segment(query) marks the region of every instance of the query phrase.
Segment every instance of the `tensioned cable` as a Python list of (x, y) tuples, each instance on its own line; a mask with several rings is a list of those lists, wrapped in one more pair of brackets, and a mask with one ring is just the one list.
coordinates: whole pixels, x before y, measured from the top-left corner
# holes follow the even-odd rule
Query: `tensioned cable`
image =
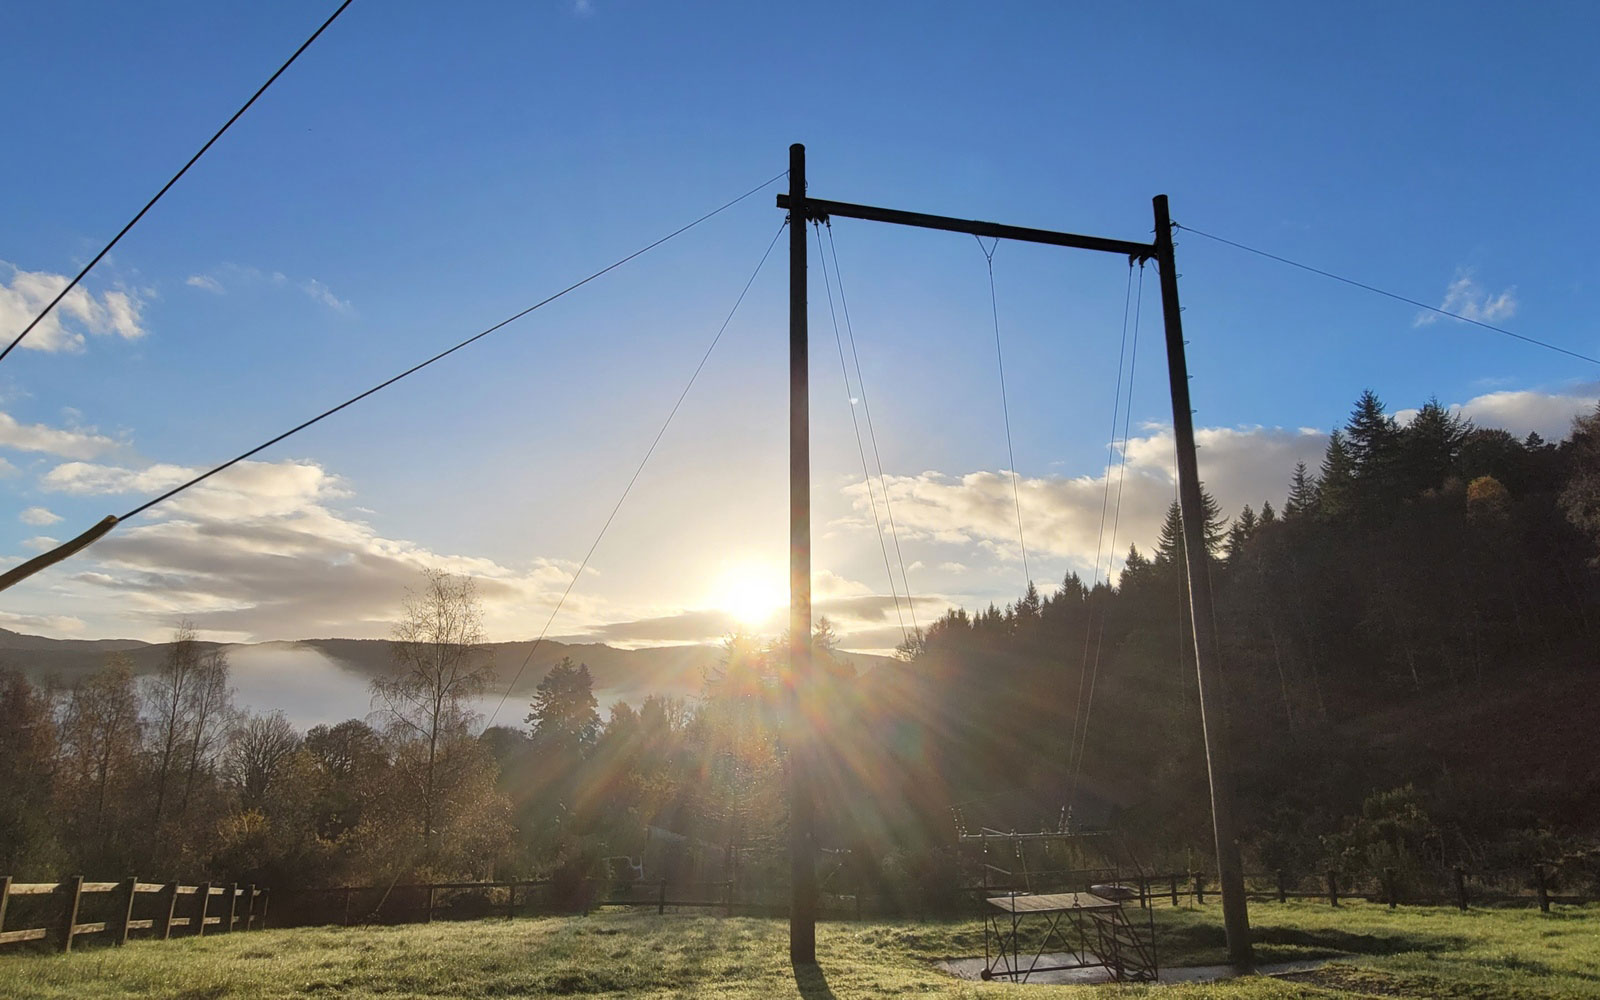
[(691, 222), (511, 316), (373, 387), (307, 420), (285, 432), (181, 484), (119, 517), (109, 516), (81, 535), (0, 575), (0, 591), (5, 589), (43, 569), (70, 556), (100, 538), (118, 524), (184, 491), (238, 463), (479, 340), (684, 233), (766, 188), (786, 175), (784, 171)]
[(837, 316), (835, 312), (832, 287), (827, 268), (827, 261), (823, 252), (820, 223), (813, 219), (813, 225), (816, 232), (820, 264), (824, 279), (831, 319), (844, 381), (845, 393), (868, 493), (881, 552), (904, 643), (909, 641), (899, 597), (895, 587), (894, 576), (872, 486), (872, 476), (869, 469), (854, 403), (856, 397), (852, 394)]
[(0, 353), (0, 360), (4, 359), (81, 281), (94, 266), (109, 253), (120, 240), (254, 103), (343, 12), (354, 0), (345, 0), (254, 93), (161, 188), (138, 212), (79, 272)]
[(997, 236), (992, 247), (984, 248), (981, 239), (973, 235), (986, 259), (991, 300), (991, 308), (994, 330), (1004, 419), (1019, 538), (1019, 543), (1027, 585), (1032, 586), (1031, 572), (1029, 568), (1020, 507), (1020, 493), (1013, 448), (999, 327), (998, 322), (997, 300), (992, 262), (999, 240)]
[(787, 225), (787, 219), (778, 229), (707, 348), (650, 444), (578, 567), (527, 653), (486, 724), (492, 724), (539, 647), (545, 639), (555, 619), (631, 491), (735, 315)]
[(1084, 712), (1084, 699), (1087, 676), (1089, 671), (1091, 639), (1094, 631), (1094, 590), (1098, 583), (1110, 495), (1111, 473), (1117, 442), (1117, 433), (1121, 406), (1124, 364), (1127, 352), (1130, 309), (1133, 287), (1133, 263), (1130, 259), (1125, 289), (1125, 297), (1117, 369), (1117, 379), (1113, 399), (1113, 412), (1109, 434), (1105, 484), (1103, 490), (1095, 563), (1086, 606), (1085, 639), (1080, 669), (1079, 685), (1069, 746), (1068, 768), (1073, 775), (1068, 809), (1075, 803), (1077, 762), (1080, 722)]
[(1505, 329), (1501, 327), (1368, 284), (1190, 227), (1174, 223), (1174, 227), (1275, 261), (1331, 279), (1450, 318), (1465, 322), (1527, 343), (1600, 366), (1600, 359)]
[[(1129, 353), (1127, 402), (1123, 410), (1122, 440), (1118, 468), (1118, 482), (1115, 502), (1113, 508), (1112, 529), (1108, 546), (1107, 579), (1109, 583), (1116, 556), (1116, 539), (1120, 523), (1120, 508), (1125, 478), (1135, 379), (1140, 323), (1142, 311), (1142, 283), (1145, 262), (1141, 261), (1138, 287), (1134, 302), (1134, 315), (1131, 347)], [(1102, 608), (1099, 628), (1096, 634), (1093, 664), (1089, 682), (1087, 701), (1084, 706), (1082, 730), (1072, 782), (1072, 793), (1074, 802), (1084, 760), (1086, 756), (1087, 739), (1102, 653), (1106, 621), (1105, 609)]]
[(875, 462), (897, 560), (901, 571), (901, 580), (913, 626), (913, 634), (920, 638), (921, 632), (914, 601), (907, 577), (905, 561), (902, 554), (882, 461), (866, 391), (838, 261), (836, 246), (832, 232), (830, 219), (827, 223), (830, 252), (833, 258), (834, 280), (839, 290), (839, 298), (856, 373), (857, 384), (873, 450)]

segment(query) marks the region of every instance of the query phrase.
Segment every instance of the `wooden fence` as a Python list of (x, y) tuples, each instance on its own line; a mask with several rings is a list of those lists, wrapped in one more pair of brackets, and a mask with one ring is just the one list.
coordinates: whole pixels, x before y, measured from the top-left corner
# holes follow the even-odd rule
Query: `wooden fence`
[[(0, 946), (45, 941), (64, 953), (72, 950), (75, 939), (88, 935), (106, 934), (114, 945), (124, 944), (133, 932), (149, 932), (144, 937), (166, 941), (177, 930), (193, 936), (262, 928), (265, 924), (269, 890), (251, 885), (144, 883), (131, 876), (118, 882), (87, 882), (79, 875), (57, 883), (17, 883), (9, 876), (0, 876)], [(27, 910), (27, 919), (40, 921), (40, 925), (6, 930), (8, 911)], [(83, 921), (84, 916), (101, 918)]]

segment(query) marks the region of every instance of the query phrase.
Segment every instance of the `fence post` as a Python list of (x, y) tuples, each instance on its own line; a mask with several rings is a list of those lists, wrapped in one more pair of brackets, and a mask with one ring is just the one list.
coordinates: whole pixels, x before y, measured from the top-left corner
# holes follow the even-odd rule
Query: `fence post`
[(261, 904), (259, 916), (261, 929), (265, 929), (266, 925), (270, 889), (264, 888), (260, 890)]
[(129, 927), (137, 886), (137, 879), (133, 875), (123, 880), (120, 897), (116, 913), (117, 919), (108, 925), (108, 930), (112, 932), (112, 941), (119, 946), (125, 944), (129, 934)]
[(236, 906), (238, 898), (239, 885), (235, 882), (229, 884), (226, 890), (226, 896), (227, 900), (226, 911), (222, 918), (224, 932), (229, 933), (233, 932), (236, 915)]
[(1397, 892), (1394, 868), (1383, 868), (1384, 891), (1388, 905), (1391, 910), (1397, 908)]
[(256, 917), (256, 911), (255, 907), (257, 893), (255, 883), (247, 883), (244, 892), (244, 898), (246, 906), (243, 922), (243, 929), (247, 931), (252, 930)]
[(1171, 903), (1173, 907), (1179, 906), (1178, 876), (1174, 873), (1170, 879), (1171, 883), (1170, 888)]
[[(730, 879), (725, 881), (724, 885), (725, 905), (725, 915), (729, 917), (733, 916), (733, 881)], [(860, 890), (858, 886), (857, 891), (856, 905), (857, 907), (857, 920), (859, 921), (861, 917)]]
[(1287, 901), (1287, 895), (1284, 874), (1281, 870), (1276, 872), (1277, 891), (1278, 903), (1284, 903)]
[(1339, 898), (1336, 871), (1330, 870), (1327, 873), (1327, 879), (1328, 895), (1331, 906), (1335, 907), (1339, 907)]
[(435, 888), (433, 884), (429, 884), (426, 888), (426, 898), (425, 923), (431, 923), (433, 918), (435, 902)]
[(1462, 912), (1466, 912), (1468, 908), (1468, 898), (1464, 878), (1464, 871), (1459, 865), (1454, 867), (1453, 874), (1458, 906)]
[(1194, 892), (1196, 905), (1204, 905), (1204, 876), (1197, 871), (1194, 875)]
[(1149, 907), (1149, 878), (1141, 873), (1139, 880), (1139, 898), (1141, 910)]
[(84, 880), (82, 874), (67, 879), (61, 883), (58, 890), (63, 896), (63, 914), (59, 932), (60, 939), (59, 944), (61, 952), (70, 952), (76, 924), (82, 886)]
[(164, 885), (158, 897), (157, 913), (152, 930), (153, 935), (160, 940), (169, 940), (171, 933), (171, 928), (179, 883), (171, 882)]
[(1536, 864), (1534, 868), (1540, 912), (1545, 913), (1550, 913), (1550, 905), (1547, 881), (1546, 868), (1545, 864)]
[(4, 922), (12, 881), (12, 876), (0, 876), (0, 932), (4, 931)]
[(209, 903), (211, 883), (203, 882), (198, 885), (196, 890), (197, 902), (194, 908), (196, 914), (194, 918), (194, 924), (193, 928), (196, 936), (204, 936)]
[(666, 902), (666, 880), (663, 876), (659, 886), (658, 905), (658, 915), (664, 915)]
[(342, 887), (343, 909), (343, 915), (342, 922), (343, 926), (350, 926), (350, 906), (352, 889), (349, 885)]

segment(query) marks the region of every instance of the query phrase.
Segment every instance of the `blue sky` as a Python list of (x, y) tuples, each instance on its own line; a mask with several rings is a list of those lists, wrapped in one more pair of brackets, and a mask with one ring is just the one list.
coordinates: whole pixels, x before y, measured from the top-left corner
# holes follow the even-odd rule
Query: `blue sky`
[[(0, 365), (0, 487), (15, 506), (0, 543), (13, 562), (149, 495), (182, 472), (229, 456), (577, 279), (784, 169), (789, 142), (806, 142), (817, 196), (1146, 240), (1152, 194), (1169, 194), (1177, 221), (1488, 319), (1587, 354), (1600, 351), (1590, 304), (1600, 273), (1587, 188), (1597, 168), (1596, 10), (1587, 4), (1270, 5), (473, 3), (454, 6), (358, 0), (88, 279), (83, 307)], [(242, 478), (124, 529), (90, 553), (3, 595), (0, 625), (49, 634), (159, 636), (184, 614), (219, 639), (381, 634), (417, 568), (432, 563), (479, 575), (495, 639), (534, 635), (781, 219), (768, 191), (522, 322), (267, 453)], [(20, 329), (36, 289), (75, 271), (331, 10), (332, 4), (62, 3), (9, 12), (8, 157), (0, 158), (0, 322)], [(1485, 422), (1556, 434), (1595, 397), (1596, 367), (1404, 306), (1180, 233), (1178, 254), (1204, 475), (1228, 506), (1280, 497), (1294, 458), (1314, 455), (1364, 386), (1400, 409), (1435, 395)], [(983, 256), (971, 239), (840, 220), (834, 234), (918, 612), (1013, 597), (1020, 587)], [(781, 243), (552, 632), (645, 643), (701, 638), (773, 601), (784, 559), (786, 294)], [(994, 257), (1016, 453), (1034, 578), (1093, 572), (1128, 265), (1094, 254), (1003, 244)], [(818, 590), (863, 649), (893, 645), (895, 627), (818, 272), (812, 309)], [(1146, 277), (1124, 516), (1116, 548), (1147, 540), (1167, 498), (1164, 376), (1154, 272)]]

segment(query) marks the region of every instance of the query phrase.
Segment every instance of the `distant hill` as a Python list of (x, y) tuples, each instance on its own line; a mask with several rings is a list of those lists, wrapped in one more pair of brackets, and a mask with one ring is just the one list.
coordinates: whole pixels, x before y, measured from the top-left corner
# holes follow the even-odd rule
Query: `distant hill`
[[(700, 692), (705, 673), (716, 666), (723, 652), (720, 645), (681, 645), (625, 650), (598, 643), (566, 643), (546, 639), (530, 657), (533, 641), (491, 643), (486, 646), (493, 653), (499, 692), (515, 678), (510, 697), (525, 701), (552, 666), (565, 657), (587, 664), (602, 702), (621, 700), (636, 703), (651, 694), (693, 696)], [(121, 653), (129, 659), (136, 676), (154, 673), (169, 654), (171, 643), (148, 643), (135, 640), (58, 640), (0, 629), (0, 667), (18, 668), (32, 679), (67, 684), (100, 668), (110, 654)], [(204, 648), (224, 647), (240, 659), (271, 662), (273, 656), (304, 658), (307, 653), (319, 654), (334, 666), (364, 682), (387, 671), (391, 662), (388, 640), (321, 638), (244, 644), (199, 643)], [(851, 653), (846, 656), (863, 672), (889, 660), (885, 656)]]

